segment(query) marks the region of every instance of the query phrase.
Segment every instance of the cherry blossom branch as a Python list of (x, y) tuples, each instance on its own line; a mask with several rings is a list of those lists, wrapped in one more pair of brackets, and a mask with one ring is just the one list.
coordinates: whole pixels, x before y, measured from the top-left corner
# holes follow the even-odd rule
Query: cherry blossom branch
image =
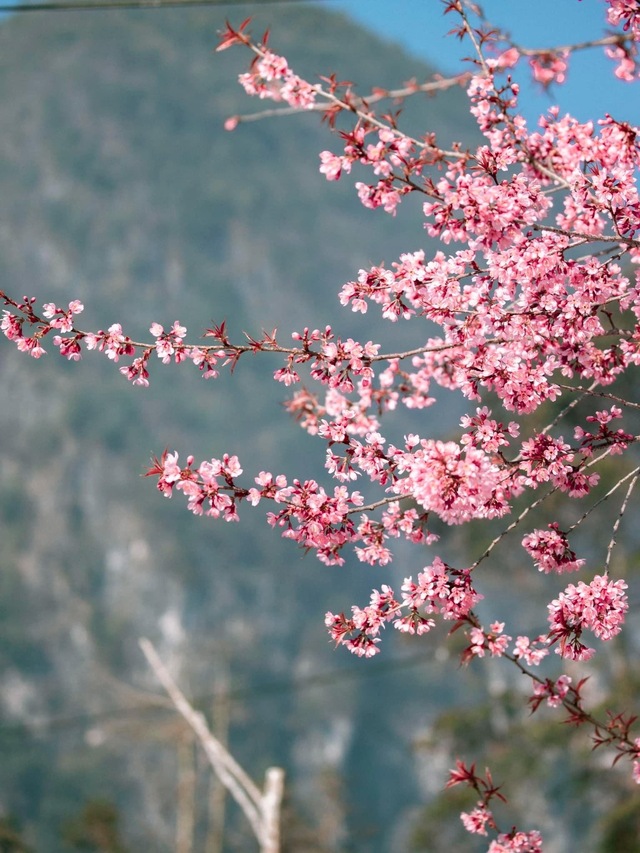
[[(551, 108), (531, 133), (518, 110), (519, 90), (511, 72), (522, 56), (530, 56), (534, 76), (544, 87), (563, 80), (568, 60), (560, 47), (537, 53), (518, 48), (500, 33), (475, 25), (479, 11), (466, 0), (447, 0), (445, 9), (458, 17), (457, 34), (472, 41), (476, 73), (424, 84), (439, 89), (466, 82), (470, 108), (484, 139), (476, 148), (439, 146), (433, 132), (416, 139), (401, 132), (393, 116), (378, 117), (371, 107), (380, 100), (412, 90), (375, 90), (367, 101), (333, 76), (314, 86), (296, 75), (283, 57), (251, 39), (245, 27), (225, 28), (219, 50), (238, 44), (252, 51), (253, 61), (239, 81), (248, 94), (287, 105), (246, 119), (306, 110), (319, 112), (332, 130), (340, 113), (351, 127), (340, 132), (341, 152), (321, 151), (319, 172), (332, 182), (363, 166), (371, 177), (355, 186), (363, 206), (393, 214), (406, 195), (419, 192), (427, 235), (441, 243), (436, 251), (403, 253), (392, 265), (363, 269), (339, 291), (341, 305), (363, 315), (373, 305), (392, 323), (418, 319), (439, 329), (420, 347), (382, 354), (379, 343), (337, 339), (330, 327), (293, 333), (293, 346), (282, 346), (273, 331), (234, 345), (223, 323), (206, 330), (202, 347), (186, 343), (186, 329), (176, 320), (170, 330), (152, 322), (150, 343), (130, 340), (118, 324), (97, 333), (79, 331), (74, 319), (83, 307), (77, 299), (64, 309), (48, 302), (39, 317), (33, 299), (13, 300), (0, 290), (5, 306), (0, 329), (21, 350), (39, 359), (47, 335), (64, 356), (76, 361), (83, 349), (98, 349), (113, 361), (133, 357), (120, 371), (136, 384), (148, 384), (148, 363), (154, 353), (165, 363), (190, 360), (209, 378), (247, 353), (272, 352), (284, 357), (273, 378), (287, 386), (298, 385), (286, 407), (325, 446), (325, 469), (336, 484), (331, 491), (314, 480), (294, 480), (263, 470), (245, 488), (239, 458), (227, 454), (196, 465), (191, 455), (182, 466), (176, 453), (164, 452), (148, 471), (165, 497), (181, 491), (193, 513), (237, 522), (239, 504), (268, 501), (267, 523), (330, 566), (343, 564), (342, 549), (350, 544), (361, 562), (384, 566), (394, 558), (389, 543), (399, 537), (423, 550), (439, 539), (427, 527), (434, 516), (445, 526), (501, 518), (518, 509), (521, 495), (526, 504), (469, 568), (451, 567), (439, 556), (403, 584), (399, 601), (387, 584), (372, 592), (368, 606), (324, 617), (332, 639), (362, 657), (376, 654), (382, 629), (390, 622), (401, 632), (422, 635), (434, 628), (436, 615), (463, 630), (469, 642), (462, 657), (506, 656), (534, 680), (533, 711), (543, 702), (566, 707), (571, 722), (593, 725), (595, 746), (607, 743), (634, 760), (634, 778), (640, 782), (640, 744), (628, 735), (634, 718), (612, 714), (606, 724), (585, 712), (580, 691), (565, 674), (554, 681), (529, 673), (553, 648), (562, 658), (586, 662), (595, 652), (582, 641), (584, 631), (606, 641), (620, 633), (629, 604), (624, 580), (610, 580), (608, 572), (616, 537), (640, 472), (640, 467), (619, 478), (566, 532), (550, 517), (546, 529), (527, 532), (521, 544), (539, 572), (579, 572), (586, 563), (572, 551), (567, 536), (624, 483), (628, 485), (610, 540), (602, 574), (570, 584), (547, 606), (549, 630), (535, 640), (519, 635), (511, 652), (503, 622), (483, 628), (473, 609), (482, 596), (474, 587), (477, 566), (550, 495), (561, 492), (570, 500), (590, 494), (598, 481), (598, 464), (609, 455), (625, 453), (640, 437), (611, 423), (624, 415), (616, 405), (597, 412), (590, 396), (614, 397), (598, 390), (640, 366), (640, 280), (627, 267), (640, 261), (639, 128), (606, 116), (593, 126)], [(433, 385), (459, 392), (473, 407), (461, 418), (462, 435), (447, 442), (412, 433), (397, 447), (382, 434), (381, 421), (401, 404), (418, 412), (434, 404)], [(635, 74), (640, 12), (625, 0), (608, 0), (607, 18), (626, 33), (599, 42), (618, 64), (614, 74), (629, 81)], [(485, 806), (498, 793), (490, 778), (464, 770), (482, 800), (464, 824), (479, 833), (495, 826)], [(533, 413), (570, 390), (572, 397), (542, 429)], [(518, 848), (514, 829), (499, 850), (538, 850), (538, 834), (529, 833)], [(592, 408), (581, 425), (570, 427), (568, 415), (587, 398)], [(351, 484), (361, 477), (374, 490), (369, 504)], [(517, 419), (504, 423), (484, 403), (489, 401)], [(551, 434), (564, 424), (572, 429), (573, 441)], [(319, 392), (302, 389), (300, 373), (307, 373)], [(626, 420), (638, 403), (624, 400)], [(503, 42), (509, 47), (495, 58), (489, 54)], [(231, 130), (243, 117), (232, 117), (225, 125)]]
[[(614, 715), (610, 713), (607, 722), (598, 719), (583, 708), (581, 691), (586, 679), (573, 686), (570, 677), (562, 675), (555, 682), (548, 678), (543, 679), (522, 663), (521, 656), (502, 651), (500, 655), (515, 665), (521, 673), (531, 678), (535, 686), (534, 693), (530, 700), (532, 714), (544, 700), (552, 707), (562, 706), (569, 714), (567, 721), (574, 725), (590, 724), (593, 728), (594, 749), (604, 745), (615, 747), (617, 754), (613, 760), (614, 764), (625, 755), (633, 760), (633, 774), (636, 781), (640, 776), (640, 738), (630, 739), (630, 729), (636, 720), (635, 716)], [(475, 790), (480, 798), (472, 812), (462, 812), (460, 816), (466, 830), (472, 834), (487, 835), (487, 827), (499, 833), (495, 847), (492, 842), (489, 851), (528, 851), (532, 853), (542, 853), (542, 838), (537, 831), (526, 833), (519, 831), (514, 827), (509, 834), (500, 833), (489, 805), (494, 798), (507, 802), (499, 787), (494, 785), (489, 768), (485, 772), (485, 778), (476, 773), (474, 763), (469, 767), (458, 758), (455, 769), (451, 771), (445, 789), (460, 784), (467, 784)]]
[[(182, 339), (187, 330), (176, 321), (169, 332), (155, 322), (150, 328), (156, 339), (152, 342), (135, 341), (124, 335), (120, 326), (115, 323), (107, 332), (89, 333), (73, 325), (72, 316), (84, 309), (79, 301), (71, 302), (67, 311), (50, 303), (44, 307), (49, 323), (34, 312), (32, 299), (19, 303), (0, 290), (0, 298), (23, 314), (26, 321), (37, 328), (31, 337), (24, 337), (22, 329), (23, 320), (5, 311), (1, 327), (7, 337), (33, 356), (39, 357), (45, 352), (40, 343), (52, 330), (66, 332), (73, 337), (54, 336), (53, 340), (63, 356), (76, 360), (80, 357), (82, 341), (90, 349), (103, 350), (116, 363), (121, 355), (133, 355), (136, 349), (142, 350), (142, 355), (132, 366), (120, 368), (135, 384), (148, 384), (148, 362), (153, 351), (165, 362), (191, 360), (207, 375), (217, 376), (215, 367), (220, 360), (233, 367), (244, 353), (261, 351), (288, 355), (289, 368), (276, 372), (276, 378), (289, 384), (298, 378), (291, 366), (313, 360), (316, 367), (325, 362), (333, 375), (339, 370), (353, 371), (356, 376), (374, 362), (403, 360), (416, 356), (457, 350), (463, 352), (464, 340), (427, 344), (406, 351), (380, 354), (371, 342), (364, 346), (351, 341), (332, 343), (333, 335), (328, 326), (323, 334), (317, 331), (292, 335), (303, 343), (302, 347), (283, 346), (276, 341), (275, 332), (264, 333), (261, 339), (248, 338), (249, 344), (233, 344), (227, 336), (223, 325), (207, 330), (205, 335), (217, 339), (213, 345), (190, 345)], [(505, 337), (485, 337), (482, 346), (518, 344), (518, 338)], [(614, 329), (601, 333), (599, 337), (630, 336), (631, 330)], [(528, 316), (523, 313), (506, 310), (503, 316), (517, 318)], [(545, 317), (544, 312), (534, 312), (528, 318)], [(470, 317), (476, 316), (476, 312), (458, 312)], [(322, 342), (322, 348), (313, 348), (312, 342)]]
[[(613, 531), (614, 535), (617, 530), (618, 525), (626, 507), (626, 503), (636, 481), (638, 473), (640, 472), (640, 467), (633, 470), (620, 479), (607, 493), (600, 498), (582, 514), (582, 516), (569, 527), (566, 532), (568, 534), (574, 530), (598, 507), (614, 494), (616, 490), (628, 480), (633, 478), (619, 516), (615, 523)], [(605, 561), (605, 568), (608, 568), (610, 557), (610, 549), (613, 547), (610, 542), (610, 548), (608, 549), (607, 558)]]
[[(597, 718), (583, 708), (580, 690), (586, 679), (575, 687), (569, 686), (572, 680), (565, 676), (561, 682), (559, 691), (557, 683), (542, 677), (523, 663), (521, 658), (506, 651), (502, 656), (516, 666), (522, 674), (526, 675), (535, 683), (545, 689), (534, 695), (532, 712), (536, 710), (544, 697), (558, 700), (555, 705), (561, 705), (570, 713), (570, 721), (575, 724), (589, 723), (593, 728), (596, 734), (609, 728), (609, 724)], [(629, 738), (628, 730), (624, 732), (615, 732), (612, 738), (625, 748), (629, 747), (637, 756), (638, 752), (637, 745)], [(554, 706), (553, 700), (550, 704)], [(535, 701), (540, 698), (540, 702)]]
[[(420, 84), (412, 83), (400, 88), (387, 90), (377, 89), (365, 96), (353, 96), (349, 103), (360, 107), (365, 115), (370, 115), (366, 111), (370, 105), (385, 100), (392, 99), (396, 101), (403, 100), (413, 95), (422, 93), (431, 94), (449, 89), (456, 86), (462, 86), (470, 79), (471, 75), (469, 72), (447, 78), (442, 78)], [(327, 113), (335, 106), (335, 101), (329, 101), (325, 103), (314, 103), (304, 108), (294, 106), (276, 107), (255, 112), (235, 115), (226, 121), (229, 129), (234, 129), (238, 124), (300, 114), (305, 111)], [(323, 93), (323, 89), (317, 89), (319, 94)]]
[[(493, 539), (487, 548), (477, 560), (470, 566), (473, 571), (482, 561), (488, 557), (498, 544), (524, 520), (529, 513), (540, 505), (552, 495), (558, 491), (559, 487), (556, 485), (531, 503), (524, 507), (518, 516), (502, 531)], [(604, 458), (611, 453), (612, 447), (607, 447), (599, 456), (586, 462), (584, 466), (586, 468), (592, 467)], [(588, 515), (597, 506), (609, 497), (609, 493), (598, 500), (597, 503), (584, 515)], [(635, 473), (627, 475), (611, 489), (611, 495), (617, 489), (619, 485)], [(580, 519), (569, 531), (579, 524), (582, 519)], [(640, 441), (640, 435), (634, 438)]]
[(496, 38), (508, 44), (513, 48), (517, 49), (518, 53), (523, 56), (535, 56), (549, 54), (571, 54), (575, 52), (593, 48), (633, 42), (633, 34), (624, 33), (618, 33), (594, 39), (589, 39), (582, 41), (538, 48), (528, 48), (515, 41), (507, 34), (495, 26), (484, 14), (481, 8), (474, 3), (470, 8), (475, 15), (481, 20), (489, 32), (496, 34)]
[[(569, 412), (577, 406), (586, 395), (586, 393), (584, 393), (569, 402), (565, 407), (561, 409), (551, 422), (546, 425), (541, 431), (542, 434), (547, 434), (564, 419)], [(560, 387), (573, 391), (575, 390), (573, 386), (561, 385), (558, 383)]]
[[(315, 97), (320, 96), (328, 103), (323, 112), (333, 111), (334, 115), (338, 112), (345, 111), (353, 114), (370, 126), (385, 131), (392, 129), (390, 124), (379, 119), (367, 108), (365, 100), (354, 97), (347, 87), (345, 99), (339, 98), (335, 93), (340, 85), (335, 80), (331, 80), (331, 90), (327, 91), (319, 84), (312, 85), (295, 76), (291, 81), (298, 91), (288, 101), (290, 105), (299, 111), (314, 109)], [(227, 30), (221, 34), (221, 41), (216, 50), (225, 50), (233, 44), (241, 44), (250, 49), (257, 59), (269, 62), (273, 56), (264, 44), (255, 43), (244, 30), (244, 25), (236, 31), (227, 22)], [(416, 139), (405, 134), (401, 134), (404, 139), (424, 150), (436, 150), (433, 145)], [(277, 80), (282, 76), (281, 67), (281, 57), (275, 57), (280, 68), (267, 72), (267, 80)], [(456, 159), (461, 156), (460, 152), (437, 149), (438, 154)], [(234, 129), (241, 117), (233, 116), (225, 125), (229, 130)]]

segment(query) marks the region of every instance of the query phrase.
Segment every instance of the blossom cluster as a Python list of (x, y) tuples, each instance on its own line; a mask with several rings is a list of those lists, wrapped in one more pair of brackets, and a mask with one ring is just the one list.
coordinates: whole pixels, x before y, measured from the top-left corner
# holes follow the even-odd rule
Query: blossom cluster
[(562, 675), (554, 681), (548, 678), (547, 680), (534, 682), (533, 693), (530, 702), (534, 710), (538, 707), (543, 700), (550, 707), (560, 707), (571, 689), (572, 680), (570, 676), (566, 675)]
[(158, 476), (157, 487), (166, 497), (171, 497), (174, 489), (182, 492), (187, 498), (189, 510), (197, 515), (205, 515), (230, 521), (239, 521), (236, 506), (236, 498), (243, 495), (235, 487), (235, 479), (243, 473), (237, 457), (225, 454), (221, 460), (215, 458), (203, 462), (194, 470), (194, 457), (188, 456), (186, 465), (183, 469), (178, 463), (178, 453), (165, 453), (160, 460), (154, 460), (154, 466), (147, 472), (148, 476)]
[[(60, 308), (53, 303), (48, 303), (43, 306), (43, 315), (49, 322), (39, 321), (34, 312), (35, 298), (25, 297), (20, 304), (5, 299), (5, 304), (13, 304), (18, 310), (17, 314), (3, 309), (0, 329), (8, 340), (15, 342), (18, 349), (38, 359), (46, 353), (41, 343), (45, 334), (52, 330), (69, 333), (73, 327), (73, 317), (84, 311), (84, 305), (78, 300), (71, 301), (66, 309)], [(56, 334), (54, 341), (55, 346), (65, 347), (64, 355), (73, 360), (79, 359), (79, 347), (75, 346), (73, 340), (69, 341)], [(24, 335), (25, 325), (33, 334)]]
[(585, 563), (585, 559), (577, 559), (575, 552), (571, 550), (565, 533), (560, 530), (557, 522), (553, 522), (548, 525), (548, 530), (536, 530), (524, 537), (521, 544), (531, 556), (539, 570), (545, 573), (553, 572), (561, 573), (579, 570)]
[(283, 101), (293, 107), (304, 109), (313, 107), (316, 96), (315, 88), (290, 71), (286, 58), (266, 50), (255, 59), (249, 72), (240, 75), (239, 80), (247, 94), (277, 101)]
[(393, 626), (403, 633), (421, 635), (431, 630), (436, 625), (430, 614), (438, 614), (445, 620), (465, 621), (475, 605), (483, 597), (473, 588), (469, 569), (460, 570), (447, 565), (438, 557), (418, 574), (416, 583), (411, 577), (405, 579), (402, 589), (402, 602), (396, 601), (392, 587), (384, 585), (381, 593), (374, 589), (368, 607), (362, 608), (353, 605), (351, 615), (327, 613), (325, 619), (330, 635), (337, 645), (343, 645), (358, 656), (370, 657), (378, 653), (379, 633), (386, 623), (393, 620)]
[(558, 642), (556, 652), (564, 657), (576, 660), (587, 660), (594, 654), (594, 650), (581, 642), (581, 635), (584, 630), (589, 630), (599, 639), (608, 640), (620, 632), (628, 606), (628, 599), (626, 594), (627, 584), (624, 580), (611, 581), (606, 575), (596, 575), (588, 585), (581, 581), (577, 585), (571, 584), (555, 599), (548, 605), (550, 630), (549, 635), (553, 642)]
[(411, 497), (426, 510), (434, 512), (445, 521), (451, 524), (460, 524), (475, 518), (497, 518), (509, 511), (510, 488), (504, 484), (507, 478), (499, 465), (494, 464), (485, 452), (469, 447), (463, 451), (457, 443), (422, 439), (417, 447), (403, 455), (398, 461), (398, 468), (408, 476), (400, 478), (393, 489), (400, 494)]

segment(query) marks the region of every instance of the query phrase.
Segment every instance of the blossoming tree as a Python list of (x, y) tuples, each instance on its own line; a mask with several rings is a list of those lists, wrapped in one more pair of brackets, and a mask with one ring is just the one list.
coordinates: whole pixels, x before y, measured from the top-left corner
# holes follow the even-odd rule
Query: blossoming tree
[[(355, 184), (361, 204), (393, 215), (407, 196), (419, 194), (427, 234), (442, 244), (435, 252), (410, 251), (390, 265), (363, 269), (339, 290), (343, 308), (363, 314), (374, 309), (398, 329), (398, 348), (386, 353), (377, 342), (338, 338), (330, 328), (305, 328), (283, 342), (274, 330), (232, 341), (223, 322), (204, 331), (205, 343), (191, 343), (179, 320), (168, 328), (151, 321), (149, 341), (131, 340), (119, 323), (95, 332), (77, 326), (84, 305), (74, 299), (65, 307), (0, 291), (4, 306), (1, 330), (21, 351), (40, 359), (48, 342), (70, 361), (93, 349), (106, 355), (133, 384), (147, 386), (152, 361), (184, 363), (211, 380), (252, 353), (276, 359), (274, 391), (290, 388), (287, 409), (318, 442), (331, 486), (266, 470), (244, 474), (239, 458), (227, 454), (201, 462), (165, 450), (148, 471), (165, 497), (180, 493), (192, 513), (246, 524), (252, 507), (267, 506), (267, 523), (329, 565), (341, 564), (349, 547), (364, 564), (386, 566), (393, 558), (393, 540), (406, 540), (414, 547), (416, 567), (397, 591), (383, 584), (365, 605), (324, 617), (334, 643), (365, 659), (379, 653), (384, 626), (422, 637), (443, 620), (466, 636), (462, 662), (485, 656), (505, 658), (530, 679), (530, 705), (562, 708), (571, 722), (589, 729), (595, 745), (608, 745), (615, 759), (628, 758), (633, 778), (640, 783), (640, 739), (631, 731), (635, 717), (618, 708), (601, 720), (587, 708), (582, 681), (558, 669), (553, 677), (539, 666), (552, 652), (574, 668), (621, 632), (629, 609), (626, 582), (611, 569), (616, 536), (639, 476), (632, 419), (640, 403), (614, 388), (640, 364), (640, 206), (636, 183), (640, 157), (638, 128), (610, 115), (584, 124), (552, 107), (533, 129), (518, 112), (518, 76), (530, 73), (543, 86), (562, 83), (574, 50), (600, 47), (613, 62), (612, 73), (631, 84), (639, 77), (640, 7), (636, 0), (606, 0), (607, 35), (586, 43), (535, 50), (524, 48), (483, 19), (481, 11), (467, 0), (445, 0), (443, 10), (454, 22), (453, 34), (466, 41), (473, 58), (461, 74), (360, 97), (351, 84), (330, 75), (319, 82), (304, 80), (262, 39), (252, 36), (249, 21), (225, 28), (217, 49), (246, 48), (251, 63), (239, 81), (249, 95), (277, 102), (266, 114), (316, 110), (334, 133), (333, 149), (320, 152), (320, 172), (331, 182), (345, 177), (357, 166), (368, 178)], [(573, 583), (558, 578), (557, 593), (546, 609), (547, 630), (533, 637), (520, 633), (516, 614), (512, 624), (478, 615), (483, 569), (507, 543), (517, 541), (536, 570), (550, 575), (574, 574)], [(401, 115), (379, 111), (390, 101), (464, 85), (484, 143), (473, 149), (441, 142), (428, 129), (418, 138), (403, 131)], [(491, 776), (459, 761), (447, 785), (467, 784), (477, 792), (477, 806), (461, 818), (468, 832), (491, 836), (490, 852), (542, 850), (539, 831), (499, 828), (491, 804), (503, 796)], [(402, 407), (421, 411), (435, 405), (434, 385), (462, 395), (468, 406), (455, 441), (430, 438), (428, 425), (396, 446), (385, 437), (385, 426)], [(447, 539), (433, 532), (434, 518), (448, 526), (503, 519), (502, 530), (467, 566), (448, 563)], [(619, 509), (602, 565), (596, 569), (572, 550), (571, 536), (605, 501), (618, 499)], [(407, 322), (424, 326), (423, 345), (404, 350), (402, 325)], [(575, 506), (573, 523), (563, 527), (551, 508), (559, 495)], [(621, 456), (620, 474), (598, 486), (611, 456)], [(248, 117), (234, 116), (225, 125), (230, 132)], [(533, 515), (546, 517), (543, 527), (531, 528)]]

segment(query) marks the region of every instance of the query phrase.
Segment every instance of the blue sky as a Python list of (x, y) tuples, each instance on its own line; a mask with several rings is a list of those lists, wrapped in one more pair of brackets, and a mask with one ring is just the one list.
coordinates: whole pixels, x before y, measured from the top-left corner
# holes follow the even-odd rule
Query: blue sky
[[(441, 0), (324, 0), (322, 6), (341, 10), (382, 37), (396, 42), (415, 55), (428, 60), (444, 72), (459, 71), (461, 57), (469, 54), (468, 42), (461, 46), (457, 39), (445, 36), (453, 24), (453, 14), (443, 16)], [(559, 104), (562, 112), (569, 112), (582, 121), (599, 118), (608, 112), (618, 119), (640, 124), (640, 95), (636, 86), (618, 81), (613, 74), (614, 63), (603, 55), (602, 48), (580, 52), (572, 59), (566, 84), (546, 93), (528, 82), (529, 75), (518, 74), (522, 89), (521, 102), (525, 116), (531, 123), (553, 103)], [(526, 47), (546, 47), (599, 37), (606, 28), (606, 3), (602, 0), (480, 0), (488, 18), (509, 32), (514, 39)]]

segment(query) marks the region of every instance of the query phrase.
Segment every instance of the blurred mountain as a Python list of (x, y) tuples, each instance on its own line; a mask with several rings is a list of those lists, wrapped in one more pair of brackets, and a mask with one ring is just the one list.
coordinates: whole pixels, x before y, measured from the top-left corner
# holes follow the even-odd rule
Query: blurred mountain
[[(323, 478), (321, 447), (282, 414), (283, 389), (270, 380), (276, 362), (246, 358), (233, 376), (206, 383), (192, 369), (155, 369), (149, 390), (134, 389), (99, 355), (68, 365), (53, 353), (36, 365), (5, 344), (0, 350), (0, 559), (1, 650), (0, 811), (18, 822), (28, 843), (43, 853), (89, 848), (77, 821), (112, 804), (126, 850), (174, 850), (179, 757), (185, 733), (171, 715), (149, 706), (149, 692), (158, 690), (140, 655), (136, 638), (149, 635), (184, 687), (209, 712), (222, 691), (231, 748), (256, 778), (273, 762), (286, 768), (294, 850), (391, 850), (401, 816), (422, 801), (412, 765), (410, 719), (425, 723), (429, 663), (420, 666), (422, 689), (405, 684), (405, 671), (383, 670), (376, 676), (330, 649), (322, 614), (362, 599), (383, 574), (353, 562), (341, 569), (325, 567), (286, 542), (264, 522), (264, 510), (242, 506), (240, 528), (190, 516), (178, 501), (165, 501), (141, 475), (151, 455), (167, 447), (206, 457), (237, 452), (250, 477), (263, 468)], [(285, 338), (291, 330), (329, 323), (376, 339), (387, 332), (377, 318), (357, 321), (339, 308), (337, 289), (361, 267), (425, 245), (419, 217), (368, 212), (359, 205), (351, 181), (329, 186), (318, 170), (318, 151), (338, 144), (312, 114), (242, 126), (232, 135), (222, 129), (226, 116), (263, 107), (247, 99), (235, 80), (249, 59), (241, 52), (213, 53), (225, 11), (184, 10), (16, 16), (0, 26), (0, 277), (9, 292), (64, 303), (75, 297), (84, 300), (83, 328), (96, 330), (119, 320), (133, 338), (145, 337), (150, 322), (185, 322), (193, 339), (211, 323), (226, 319), (234, 336), (277, 326)], [(256, 10), (254, 32), (272, 26), (272, 43), (303, 76), (334, 72), (361, 87), (390, 86), (430, 72), (345, 20), (320, 8), (242, 8), (237, 21)], [(417, 99), (406, 110), (410, 126), (435, 128), (447, 140), (471, 132), (461, 91), (436, 100)], [(229, 808), (225, 850), (251, 849), (242, 819)], [(200, 767), (196, 839), (205, 844), (207, 795)]]
[[(286, 846), (290, 851), (407, 851), (409, 820), (446, 778), (446, 765), (426, 768), (413, 751), (413, 740), (458, 696), (448, 671), (457, 664), (401, 637), (386, 637), (385, 662), (355, 661), (331, 650), (322, 614), (365, 601), (372, 587), (418, 570), (416, 555), (400, 547), (396, 568), (379, 571), (352, 561), (329, 569), (280, 538), (264, 521), (265, 509), (241, 506), (241, 527), (190, 516), (178, 498), (167, 502), (142, 475), (150, 457), (167, 447), (202, 458), (237, 452), (249, 478), (263, 469), (324, 479), (322, 445), (288, 422), (281, 409), (285, 390), (270, 379), (277, 362), (247, 356), (231, 376), (206, 383), (189, 366), (154, 369), (149, 389), (132, 388), (107, 359), (95, 354), (69, 365), (53, 353), (36, 364), (5, 342), (0, 350), (0, 812), (5, 832), (39, 853), (79, 850), (174, 851), (178, 810), (190, 812), (184, 782), (195, 774), (195, 850), (221, 851), (216, 834), (222, 803), (183, 728), (153, 697), (159, 690), (138, 649), (137, 638), (148, 635), (183, 686), (255, 779), (272, 763), (287, 769)], [(146, 337), (150, 322), (187, 324), (192, 341), (212, 322), (227, 321), (233, 337), (277, 327), (284, 341), (291, 330), (326, 325), (359, 338), (390, 341), (388, 323), (343, 312), (337, 290), (361, 268), (427, 245), (415, 202), (409, 198), (396, 219), (360, 207), (351, 179), (329, 185), (318, 172), (318, 151), (339, 148), (313, 114), (242, 125), (231, 135), (222, 129), (226, 116), (264, 107), (246, 97), (235, 80), (248, 61), (241, 51), (213, 52), (227, 9), (17, 15), (0, 25), (0, 279), (8, 292), (63, 304), (78, 297), (86, 304), (81, 326), (90, 331), (121, 321), (132, 338)], [(233, 18), (255, 13), (254, 32), (272, 27), (271, 45), (304, 77), (327, 74), (358, 81), (359, 91), (424, 77), (431, 71), (325, 8), (246, 5)], [(436, 99), (415, 98), (406, 107), (405, 122), (416, 133), (434, 129), (445, 142), (474, 135), (462, 91), (453, 90)], [(224, 851), (254, 849), (241, 815), (227, 806)], [(470, 674), (476, 699), (487, 699), (485, 682)], [(446, 418), (420, 430), (433, 436), (447, 430)], [(413, 324), (406, 331), (407, 347), (421, 340)]]

